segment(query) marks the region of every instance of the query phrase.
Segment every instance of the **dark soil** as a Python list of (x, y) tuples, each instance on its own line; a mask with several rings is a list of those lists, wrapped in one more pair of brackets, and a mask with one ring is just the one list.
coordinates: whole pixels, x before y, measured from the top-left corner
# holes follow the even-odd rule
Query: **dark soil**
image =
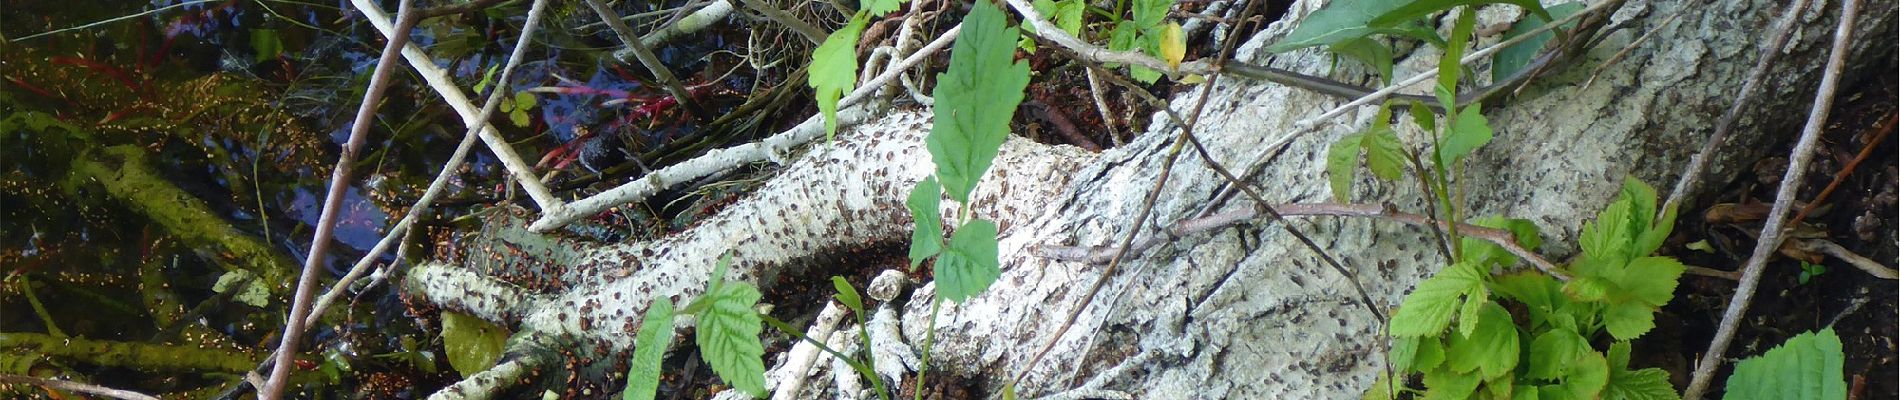
[[(1797, 334), (1832, 326), (1843, 342), (1851, 399), (1891, 399), (1900, 397), (1896, 367), (1896, 288), (1895, 281), (1875, 277), (1832, 257), (1791, 251), (1784, 246), (1783, 252), (1769, 262), (1753, 300), (1711, 388), (1711, 396), (1718, 395), (1736, 360), (1760, 354)], [(1813, 201), (1838, 173), (1851, 172), (1797, 229), (1840, 245), (1860, 255), (1890, 266), (1896, 258), (1896, 176), (1895, 139), (1888, 137), (1878, 143), (1869, 143), (1884, 130), (1888, 136), (1897, 122), (1893, 76), (1881, 76), (1857, 87), (1844, 86), (1799, 193), (1797, 207)], [(1727, 223), (1710, 222), (1709, 217), (1731, 217), (1742, 213), (1729, 210), (1766, 210), (1780, 184), (1792, 143), (1787, 144), (1721, 190), (1717, 204), (1683, 212), (1672, 245), (1665, 249), (1689, 264), (1724, 270), (1738, 270), (1753, 248), (1762, 223), (1758, 219)], [(1635, 362), (1668, 369), (1677, 388), (1685, 387), (1696, 361), (1707, 349), (1735, 290), (1736, 282), (1718, 278), (1685, 275), (1674, 300), (1659, 317), (1658, 329), (1638, 343), (1650, 359)], [(1826, 271), (1802, 281), (1803, 262), (1821, 265)], [(1713, 251), (1688, 250), (1683, 245), (1707, 241)], [(1851, 160), (1871, 146), (1867, 158), (1856, 165)], [(1798, 131), (1788, 133), (1791, 142)]]

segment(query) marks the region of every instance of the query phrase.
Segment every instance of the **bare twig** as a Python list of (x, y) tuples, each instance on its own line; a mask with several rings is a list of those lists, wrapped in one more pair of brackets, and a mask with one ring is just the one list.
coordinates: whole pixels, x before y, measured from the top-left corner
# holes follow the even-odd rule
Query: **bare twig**
[[(774, 159), (778, 150), (803, 144), (823, 134), (821, 116), (813, 116), (796, 127), (761, 141), (713, 151), (699, 157), (655, 171), (643, 177), (590, 197), (570, 203), (558, 210), (547, 211), (528, 228), (532, 231), (543, 232), (557, 228), (583, 216), (593, 215), (618, 205), (642, 200), (658, 191), (679, 183), (692, 181), (719, 171), (749, 163)], [(866, 113), (860, 108), (854, 107), (888, 82), (954, 41), (963, 26), (957, 25), (909, 57), (893, 65), (868, 83), (860, 86), (839, 102), (841, 125), (852, 124)]]
[(1699, 399), (1712, 380), (1715, 369), (1721, 362), (1729, 344), (1737, 330), (1758, 285), (1768, 260), (1779, 248), (1784, 238), (1785, 219), (1804, 180), (1813, 151), (1833, 104), (1834, 96), (1847, 55), (1859, 1), (1848, 0), (1843, 2), (1829, 57), (1806, 124), (1794, 149), (1773, 206), (1766, 220), (1756, 247), (1742, 270), (1742, 278), (1729, 304), (1710, 348), (1702, 356), (1683, 395), (1684, 399)]
[(1796, 240), (1795, 245), (1802, 250), (1807, 251), (1820, 252), (1836, 258), (1879, 278), (1891, 280), (1900, 279), (1900, 271), (1885, 266), (1876, 261), (1857, 254), (1831, 241), (1819, 239)]
[(746, 6), (774, 21), (782, 24), (807, 39), (814, 44), (821, 44), (829, 35), (824, 31), (800, 19), (788, 12), (766, 3), (762, 0), (742, 0)]
[(1111, 139), (1111, 144), (1115, 147), (1120, 147), (1124, 141), (1116, 128), (1114, 119), (1102, 90), (1100, 80), (1093, 68), (1085, 69), (1085, 75), (1089, 84), (1091, 97), (1098, 112), (1103, 119), (1104, 128)]
[(713, 119), (712, 115), (706, 110), (700, 107), (669, 67), (665, 66), (651, 50), (613, 10), (600, 0), (586, 0), (586, 2), (611, 29), (619, 36), (627, 50), (631, 51), (637, 60), (650, 71), (666, 91), (673, 96), (680, 105), (702, 120), (709, 121)]
[[(316, 302), (308, 317), (307, 325), (314, 325), (330, 303), (348, 288), (350, 283), (362, 276), (398, 238), (405, 236), (409, 229), (431, 206), (434, 200), (446, 189), (447, 183), (463, 162), (477, 140), (480, 124), (468, 130), (449, 159), (428, 186), (424, 193), (406, 213), (367, 254), (360, 258), (350, 271)], [(500, 83), (493, 86), (477, 119), (486, 121), (496, 110), (515, 69), (525, 57), (526, 49), (538, 27), (547, 0), (536, 0), (531, 6), (521, 32), (508, 60), (497, 79)]]
[(1760, 47), (1761, 57), (1742, 84), (1730, 109), (1717, 121), (1714, 131), (1698, 153), (1692, 156), (1688, 165), (1657, 214), (1680, 205), (1684, 197), (1699, 183), (1702, 173), (1714, 155), (1716, 149), (1723, 144), (1742, 112), (1754, 95), (1758, 87), (1792, 35), (1794, 22), (1798, 20), (1809, 0), (1793, 0), (1783, 12), (1775, 27), (1773, 36)]
[(130, 400), (157, 400), (157, 397), (131, 391), (116, 389), (95, 385), (64, 380), (46, 379), (28, 376), (8, 374), (0, 374), (0, 383), (33, 385), (56, 390)]
[(142, 12), (111, 18), (91, 23), (24, 36), (10, 41), (14, 42), (18, 42), (40, 37), (71, 31), (87, 29), (98, 26), (141, 17), (176, 8), (189, 6), (213, 2), (219, 0), (199, 0), (183, 2)]
[(390, 37), (372, 74), (365, 94), (356, 114), (347, 143), (343, 146), (332, 175), (322, 210), (316, 224), (314, 235), (297, 287), (281, 340), (276, 352), (276, 361), (265, 387), (260, 389), (260, 399), (279, 399), (290, 374), (290, 366), (307, 325), (303, 316), (309, 312), (320, 272), (325, 271), (324, 263), (333, 234), (343, 198), (349, 187), (356, 158), (366, 140), (370, 126), (397, 64), (400, 49), (407, 44), (410, 30), (417, 20), (410, 8), (410, 0), (400, 0), (398, 12), (399, 25), (394, 36)]
[(1799, 223), (1829, 197), (1838, 187), (1873, 151), (1879, 147), (1886, 137), (1894, 131), (1896, 123), (1900, 123), (1900, 115), (1893, 118), (1884, 119), (1874, 128), (1876, 132), (1860, 152), (1837, 172), (1829, 184), (1791, 219), (1792, 223)]
[[(435, 64), (432, 58), (418, 47), (411, 44), (402, 47), (402, 56), (408, 63), (443, 100), (461, 116), (466, 126), (481, 127), (480, 136), (484, 143), (544, 213), (562, 208), (563, 202), (550, 191), (535, 175), (531, 167), (522, 160), (505, 138), (501, 137), (496, 129), (486, 121), (478, 119), (479, 110), (443, 68)], [(352, 5), (365, 15), (366, 19), (386, 37), (394, 36), (394, 21), (373, 0), (351, 0)]]

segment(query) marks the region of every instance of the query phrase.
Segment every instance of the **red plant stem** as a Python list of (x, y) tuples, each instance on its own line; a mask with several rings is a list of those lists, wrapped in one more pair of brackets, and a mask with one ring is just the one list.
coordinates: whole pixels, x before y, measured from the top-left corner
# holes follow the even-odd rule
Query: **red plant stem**
[(366, 139), (376, 111), (395, 69), (403, 46), (407, 44), (410, 30), (417, 20), (411, 11), (410, 0), (400, 0), (398, 10), (398, 23), (393, 35), (387, 43), (373, 73), (364, 97), (353, 122), (348, 142), (343, 148), (332, 176), (322, 211), (316, 224), (313, 241), (299, 280), (282, 339), (275, 354), (276, 361), (265, 387), (259, 390), (260, 399), (277, 400), (285, 388), (302, 333), (307, 329), (305, 314), (309, 314), (319, 274), (325, 270), (323, 262), (333, 235), (342, 200), (349, 187), (352, 166)]
[(1894, 129), (1896, 122), (1900, 122), (1900, 114), (1893, 118), (1883, 120), (1878, 126), (1874, 127), (1877, 131), (1864, 148), (1848, 163), (1838, 171), (1831, 182), (1812, 200), (1790, 220), (1790, 224), (1798, 224), (1833, 192), (1857, 167), (1863, 161), (1877, 148)]

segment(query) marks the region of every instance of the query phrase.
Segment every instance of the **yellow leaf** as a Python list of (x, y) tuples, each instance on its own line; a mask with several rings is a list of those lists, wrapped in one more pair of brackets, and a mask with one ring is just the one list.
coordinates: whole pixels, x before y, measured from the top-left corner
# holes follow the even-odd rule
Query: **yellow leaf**
[(1177, 68), (1182, 61), (1185, 55), (1185, 36), (1182, 28), (1178, 23), (1170, 22), (1163, 30), (1161, 39), (1159, 52), (1161, 57), (1172, 68)]

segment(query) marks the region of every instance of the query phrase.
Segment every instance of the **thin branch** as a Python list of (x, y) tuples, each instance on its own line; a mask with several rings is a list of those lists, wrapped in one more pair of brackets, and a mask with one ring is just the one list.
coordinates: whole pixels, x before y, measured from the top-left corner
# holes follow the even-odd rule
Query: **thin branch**
[[(445, 191), (447, 183), (464, 161), (479, 136), (479, 129), (469, 128), (451, 156), (428, 186), (424, 193), (406, 213), (367, 254), (360, 258), (347, 275), (339, 279), (337, 283), (317, 301), (308, 318), (307, 325), (314, 325), (327, 307), (338, 296), (347, 290), (351, 282), (361, 277), (398, 238), (405, 236), (409, 229), (431, 206), (435, 198)], [(502, 82), (493, 86), (477, 119), (486, 121), (496, 110), (516, 68), (525, 57), (526, 49), (538, 27), (547, 0), (536, 0), (531, 6), (521, 32), (508, 60), (495, 82)]]
[(176, 8), (189, 6), (212, 2), (221, 0), (199, 0), (195, 1), (187, 1), (138, 13), (130, 14), (72, 27), (59, 29), (30, 35), (11, 40), (14, 42), (19, 42), (39, 37), (51, 35), (70, 31), (81, 30), (125, 20), (137, 18)]
[(1658, 213), (1679, 206), (1684, 199), (1699, 183), (1702, 173), (1714, 156), (1716, 148), (1724, 144), (1744, 108), (1748, 106), (1759, 86), (1793, 34), (1793, 25), (1801, 16), (1809, 0), (1793, 0), (1783, 12), (1774, 29), (1774, 35), (1760, 47), (1761, 57), (1742, 84), (1729, 110), (1717, 121), (1714, 131), (1698, 153), (1692, 156), (1688, 165)]
[[(499, 135), (497, 130), (485, 120), (477, 119), (479, 111), (469, 98), (442, 67), (438, 66), (430, 56), (418, 47), (411, 44), (403, 46), (402, 55), (408, 63), (443, 100), (461, 116), (466, 127), (481, 127), (480, 136), (484, 143), (544, 213), (562, 208), (563, 202), (551, 192), (514, 150), (507, 140)], [(394, 36), (394, 21), (372, 0), (351, 0), (352, 5), (365, 15), (366, 19), (386, 37)]]
[(762, 0), (742, 0), (746, 6), (774, 21), (780, 23), (809, 40), (812, 44), (821, 44), (828, 36), (826, 32), (807, 22), (799, 19), (790, 13), (766, 3)]
[(64, 380), (46, 379), (28, 376), (8, 374), (0, 374), (0, 383), (34, 385), (56, 390), (130, 400), (158, 400), (157, 397), (131, 391), (111, 388), (95, 385)]
[(1735, 334), (1759, 283), (1767, 262), (1782, 244), (1786, 219), (1805, 178), (1815, 145), (1832, 108), (1835, 93), (1845, 61), (1859, 4), (1859, 0), (1845, 0), (1843, 4), (1827, 63), (1806, 124), (1794, 149), (1773, 206), (1766, 220), (1756, 247), (1742, 270), (1742, 278), (1730, 302), (1714, 339), (1700, 360), (1682, 397), (1686, 399), (1699, 399), (1712, 380), (1715, 369), (1721, 362), (1730, 342)]
[(1900, 123), (1900, 114), (1893, 118), (1883, 119), (1874, 129), (1876, 133), (1872, 137), (1858, 154), (1838, 171), (1828, 185), (1790, 220), (1798, 224), (1828, 198), (1839, 186), (1873, 151), (1879, 148), (1881, 143), (1894, 131), (1896, 123)]
[(1821, 252), (1847, 263), (1876, 277), (1891, 280), (1900, 279), (1900, 271), (1885, 266), (1876, 261), (1857, 254), (1831, 241), (1819, 239), (1796, 240), (1795, 245), (1802, 250), (1807, 251)]
[(703, 121), (709, 121), (714, 118), (708, 111), (698, 105), (689, 92), (673, 74), (670, 68), (663, 64), (651, 50), (613, 10), (600, 0), (584, 0), (611, 29), (619, 36), (627, 50), (631, 50), (636, 59), (652, 73), (666, 91), (674, 97), (678, 103)]
[[(750, 163), (776, 159), (777, 153), (783, 149), (801, 145), (823, 134), (822, 116), (812, 116), (798, 126), (760, 141), (713, 151), (699, 157), (652, 172), (641, 178), (567, 205), (558, 210), (543, 212), (541, 217), (530, 225), (529, 230), (535, 232), (545, 232), (562, 226), (578, 218), (597, 214), (615, 206), (640, 201), (657, 192), (683, 182), (690, 182), (723, 170)], [(857, 105), (885, 84), (951, 43), (957, 37), (962, 25), (960, 24), (940, 35), (937, 39), (885, 71), (840, 100), (840, 125), (851, 125), (869, 114)]]
[(260, 390), (260, 399), (277, 399), (282, 393), (290, 375), (290, 367), (307, 325), (303, 315), (309, 314), (319, 275), (325, 270), (324, 263), (345, 193), (349, 190), (353, 166), (371, 127), (377, 110), (398, 62), (399, 50), (408, 43), (410, 29), (418, 19), (412, 13), (410, 0), (400, 0), (398, 11), (399, 25), (395, 35), (388, 40), (371, 78), (352, 125), (348, 141), (343, 147), (332, 175), (323, 208), (317, 221), (311, 245), (297, 287), (281, 340), (276, 352), (276, 361), (265, 387)]
[[(1312, 203), (1273, 204), (1280, 215), (1293, 217), (1324, 216), (1374, 218), (1420, 226), (1445, 225), (1445, 221), (1435, 221), (1426, 216), (1399, 212), (1386, 205), (1366, 204)], [(1181, 220), (1169, 225), (1164, 231), (1167, 235), (1157, 235), (1132, 244), (1129, 250), (1138, 253), (1158, 245), (1171, 242), (1182, 236), (1193, 235), (1240, 225), (1268, 216), (1261, 209), (1248, 208), (1239, 210), (1217, 213), (1201, 218)], [(1503, 248), (1544, 272), (1560, 280), (1570, 280), (1556, 265), (1518, 243), (1510, 231), (1459, 223), (1458, 228), (1461, 235), (1481, 239)], [(1107, 262), (1120, 248), (1055, 246), (1041, 246), (1036, 250), (1039, 256), (1051, 259), (1099, 264)]]

